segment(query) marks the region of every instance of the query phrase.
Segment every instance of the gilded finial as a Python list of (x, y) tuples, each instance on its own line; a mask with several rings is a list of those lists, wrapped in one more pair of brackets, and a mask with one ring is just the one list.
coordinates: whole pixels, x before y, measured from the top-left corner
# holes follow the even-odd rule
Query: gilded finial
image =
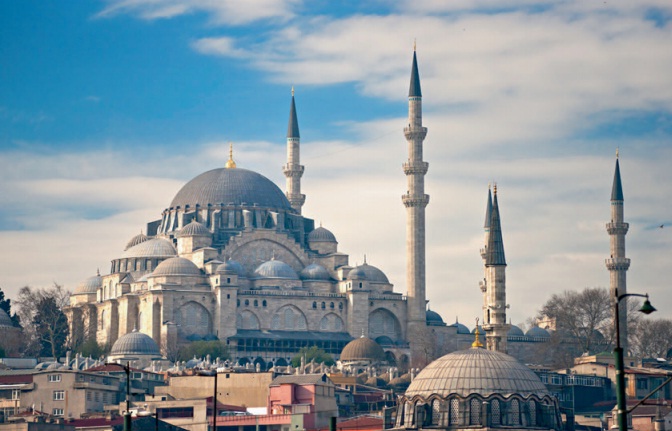
[(367, 263), (366, 258), (366, 254), (364, 254), (364, 262), (365, 266)]
[(226, 162), (225, 167), (225, 168), (229, 169), (230, 168), (236, 168), (236, 164), (233, 159), (233, 144), (231, 141), (229, 144), (230, 148), (229, 149), (229, 160)]
[(361, 333), (361, 337), (359, 338), (366, 338), (364, 332), (364, 328), (362, 328)]
[(472, 343), (472, 347), (475, 348), (482, 348), (483, 344), (481, 343), (479, 338), (480, 334), (478, 323), (480, 318), (476, 318), (476, 327), (474, 333), (475, 337), (475, 341)]
[(493, 188), (493, 192), (496, 196), (497, 192), (497, 184), (495, 181)]
[(414, 42), (413, 49), (415, 53), (416, 50), (416, 43), (417, 41), (414, 37)]
[(295, 93), (294, 86), (292, 86), (291, 90), (291, 94), (293, 98)]
[(100, 271), (98, 267), (97, 272), (97, 276), (100, 276)]
[(616, 153), (616, 157), (618, 160), (619, 156), (619, 149), (617, 146)]
[(492, 183), (490, 180), (488, 183), (488, 189), (491, 190), (492, 188)]

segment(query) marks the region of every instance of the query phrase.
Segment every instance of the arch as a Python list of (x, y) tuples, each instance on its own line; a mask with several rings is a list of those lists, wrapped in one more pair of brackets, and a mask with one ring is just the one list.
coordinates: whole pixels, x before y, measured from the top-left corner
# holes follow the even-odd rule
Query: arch
[(501, 423), (501, 408), (500, 401), (497, 399), (493, 399), (491, 402), (491, 414), (490, 412), (492, 426), (493, 425), (500, 425)]
[(271, 329), (280, 330), (287, 330), (289, 331), (294, 330), (303, 331), (307, 330), (307, 320), (303, 312), (293, 305), (286, 305), (277, 310), (277, 311), (273, 316), (271, 320)]
[(404, 372), (408, 370), (409, 364), (409, 359), (408, 355), (404, 354), (403, 354), (399, 357), (398, 362), (398, 368), (402, 371)]
[(533, 427), (537, 425), (537, 419), (536, 402), (534, 399), (530, 399), (529, 401), (528, 399), (529, 419), (529, 425)]
[(509, 425), (516, 426), (520, 425), (520, 403), (518, 399), (515, 398), (510, 401), (509, 418)]
[(202, 305), (194, 301), (190, 301), (178, 308), (175, 313), (175, 322), (178, 326), (178, 333), (180, 336), (185, 338), (192, 335), (203, 336), (207, 335), (211, 333), (212, 322), (209, 311)]
[(253, 362), (253, 363), (255, 366), (255, 368), (258, 364), (260, 368), (260, 370), (265, 371), (266, 371), (266, 362), (263, 358), (259, 357), (257, 357)]
[(409, 401), (408, 400), (405, 404), (405, 410), (404, 414), (405, 420), (405, 426), (408, 428), (412, 427), (413, 423), (414, 423), (413, 404)]
[(433, 426), (437, 426), (440, 424), (440, 420), (441, 402), (439, 399), (434, 399), (431, 403), (431, 425)]
[(238, 329), (245, 329), (256, 330), (260, 329), (260, 323), (258, 318), (254, 312), (247, 310), (245, 310), (237, 315), (237, 325)]
[(239, 359), (238, 362), (239, 365), (244, 366), (250, 362), (248, 358), (243, 357)]
[(100, 323), (99, 328), (102, 329), (100, 330), (105, 329), (105, 311), (107, 311), (103, 309), (101, 312), (100, 321)]
[(449, 422), (451, 426), (458, 425), (459, 423), (460, 411), (459, 404), (459, 400), (456, 398), (451, 398), (450, 401)]
[(275, 362), (274, 366), (281, 366), (285, 367), (289, 364), (288, 363), (284, 358), (278, 358)]
[(397, 361), (395, 355), (392, 351), (386, 351), (385, 354), (385, 359), (387, 363), (391, 366), (395, 366), (397, 363)]
[(481, 409), (482, 403), (480, 399), (476, 397), (474, 397), (469, 400), (469, 421), (470, 425), (481, 425), (481, 417), (482, 419)]
[(380, 307), (372, 312), (369, 317), (369, 333), (371, 338), (375, 338), (381, 336), (387, 336), (396, 341), (402, 339), (401, 327), (399, 322), (395, 315), (388, 310)]
[(320, 322), (319, 326), (321, 331), (334, 332), (340, 332), (344, 330), (344, 323), (342, 319), (337, 315), (333, 313), (329, 313), (323, 317)]
[(137, 332), (142, 332), (143, 326), (143, 313), (140, 311), (139, 311), (137, 316), (136, 329), (139, 331)]

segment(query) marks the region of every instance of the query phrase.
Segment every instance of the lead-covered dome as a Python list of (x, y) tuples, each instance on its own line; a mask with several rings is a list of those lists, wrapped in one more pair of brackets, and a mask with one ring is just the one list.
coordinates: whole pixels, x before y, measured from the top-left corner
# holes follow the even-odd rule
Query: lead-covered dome
[(474, 394), (479, 394), (484, 397), (494, 394), (498, 394), (504, 397), (516, 394), (525, 397), (535, 395), (541, 398), (550, 394), (545, 386), (534, 372), (514, 358), (506, 354), (481, 348), (472, 348), (448, 354), (432, 362), (418, 374), (406, 391), (405, 396), (409, 398), (419, 395), (428, 398), (434, 394), (444, 397), (454, 394), (464, 397)]
[(180, 257), (172, 257), (161, 262), (152, 273), (150, 277), (171, 276), (198, 276), (202, 275), (200, 270), (193, 262), (188, 259)]
[(312, 263), (304, 268), (300, 273), (300, 278), (304, 280), (311, 280), (330, 281), (331, 277), (327, 269), (321, 265), (316, 263)]
[(340, 356), (340, 362), (357, 361), (372, 361), (372, 362), (385, 360), (385, 353), (382, 347), (372, 339), (363, 336), (348, 343), (343, 349)]
[(149, 336), (136, 330), (133, 331), (133, 332), (126, 334), (118, 339), (113, 345), (109, 356), (126, 356), (130, 357), (137, 356), (146, 356), (150, 355), (160, 357), (161, 355), (157, 343)]
[[(361, 265), (354, 268), (349, 272), (348, 277), (350, 279), (357, 279), (355, 278), (356, 275), (358, 280), (363, 278), (373, 283), (382, 283), (389, 284), (389, 281), (387, 277), (381, 270), (374, 266), (365, 263)], [(360, 276), (364, 273), (364, 277)]]
[(550, 335), (548, 331), (540, 327), (536, 326), (530, 328), (525, 335), (528, 337), (535, 338), (550, 338)]
[(275, 278), (297, 280), (300, 278), (295, 271), (287, 264), (278, 260), (270, 260), (260, 265), (254, 272), (254, 277), (263, 279), (266, 278)]
[(150, 239), (151, 238), (146, 235), (145, 235), (141, 232), (140, 234), (136, 235), (132, 238), (129, 241), (126, 245), (125, 249), (123, 250), (126, 250)]
[(427, 311), (426, 309), (426, 322), (427, 326), (446, 326), (441, 316), (436, 312), (428, 309)]
[(138, 244), (128, 249), (122, 254), (122, 258), (147, 258), (151, 257), (160, 258), (166, 258), (178, 255), (177, 251), (171, 242), (165, 239), (159, 238), (153, 238)]
[(308, 238), (308, 242), (323, 242), (338, 243), (333, 233), (327, 229), (320, 226), (309, 233)]
[(199, 175), (184, 185), (174, 198), (170, 205), (171, 208), (179, 207), (183, 208), (187, 206), (193, 207), (198, 204), (202, 206), (225, 204), (252, 206), (277, 209), (293, 210), (284, 193), (269, 179), (253, 171), (237, 168), (218, 168)]
[(102, 287), (102, 278), (99, 273), (97, 275), (89, 277), (83, 281), (78, 284), (73, 293), (73, 295), (80, 295), (85, 294), (96, 293), (98, 288)]
[(238, 262), (229, 258), (226, 262), (224, 262), (217, 267), (215, 272), (220, 274), (225, 273), (233, 273), (241, 277), (245, 276), (245, 270), (243, 266)]
[(194, 219), (189, 223), (181, 229), (177, 235), (177, 237), (200, 236), (210, 236), (211, 234), (207, 227), (200, 223)]

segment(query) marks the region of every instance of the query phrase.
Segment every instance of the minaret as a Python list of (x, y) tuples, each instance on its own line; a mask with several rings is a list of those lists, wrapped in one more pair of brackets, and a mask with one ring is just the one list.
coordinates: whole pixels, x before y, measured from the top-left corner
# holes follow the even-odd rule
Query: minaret
[(490, 184), (488, 186), (488, 194), (486, 206), (486, 212), (484, 224), (484, 230), (485, 234), (484, 243), (484, 247), (480, 251), (481, 256), (483, 261), (484, 269), (484, 276), (483, 281), (479, 282), (479, 286), (483, 294), (483, 313), (484, 311), (483, 321), (487, 321), (487, 302), (486, 289), (487, 268), (485, 267), (486, 259), (486, 254), (489, 238), (490, 232), (490, 228), (492, 209), (492, 194)]
[[(625, 257), (625, 237), (629, 228), (629, 224), (624, 222), (624, 201), (621, 181), (618, 154), (617, 150), (616, 157), (616, 162), (611, 197), (611, 221), (605, 225), (610, 236), (610, 258), (606, 260), (606, 266), (610, 274), (610, 289), (611, 299), (618, 295), (622, 295), (627, 293), (626, 281), (626, 273), (630, 265), (630, 259)], [(628, 354), (627, 305), (627, 299), (623, 299), (619, 304), (620, 330), (621, 345), (626, 355)]]
[(429, 201), (429, 196), (424, 193), (424, 177), (428, 170), (428, 163), (423, 161), (423, 143), (428, 129), (422, 126), (422, 98), (416, 53), (414, 48), (409, 94), (408, 126), (403, 129), (408, 145), (408, 161), (403, 164), (403, 171), (407, 177), (408, 189), (406, 194), (401, 197), (407, 212), (407, 272), (407, 314), (408, 318), (407, 337), (411, 343), (411, 354), (413, 354), (415, 342), (419, 342), (425, 337), (424, 330), (426, 326), (426, 315), (425, 306), (426, 302), (425, 271), (425, 208)]
[(497, 193), (497, 186), (494, 185), (494, 197), (491, 210), (490, 224), (487, 247), (485, 251), (485, 269), (486, 275), (484, 295), (484, 320), (483, 328), (486, 333), (486, 341), (487, 349), (507, 353), (507, 336), (510, 326), (507, 322), (506, 315), (507, 306), (506, 301), (506, 265)]
[(292, 86), (292, 97), (291, 101), (287, 135), (287, 164), (283, 166), (283, 172), (286, 177), (286, 195), (292, 207), (300, 214), (306, 197), (301, 192), (301, 178), (304, 172), (304, 166), (300, 165), (300, 136), (294, 96), (294, 89)]

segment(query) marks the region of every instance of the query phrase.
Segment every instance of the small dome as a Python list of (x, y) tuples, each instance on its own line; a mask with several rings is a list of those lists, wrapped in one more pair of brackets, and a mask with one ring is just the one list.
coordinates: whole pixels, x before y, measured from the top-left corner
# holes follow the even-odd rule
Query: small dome
[(245, 270), (243, 266), (238, 262), (234, 260), (230, 259), (225, 262), (221, 264), (217, 267), (215, 272), (220, 274), (225, 273), (233, 273), (241, 277), (245, 276)]
[(315, 263), (312, 263), (304, 268), (300, 273), (300, 278), (304, 280), (319, 280), (330, 281), (331, 277), (327, 269), (320, 265)]
[(357, 267), (350, 270), (347, 276), (347, 279), (352, 280), (365, 280), (367, 279), (365, 271), (359, 267)]
[(536, 374), (513, 357), (496, 351), (492, 351), (481, 348), (472, 348), (445, 355), (431, 363), (419, 373), (407, 389), (405, 396), (409, 398), (418, 395), (428, 398), (435, 394), (441, 397), (456, 394), (464, 398), (472, 394), (479, 394), (485, 397), (494, 394), (499, 394), (505, 397), (516, 394), (526, 397), (533, 394), (542, 397), (550, 394)]
[(462, 324), (457, 321), (453, 324), (449, 326), (454, 327), (458, 328), (457, 329), (457, 334), (470, 334), (471, 332), (466, 325)]
[(308, 238), (308, 242), (323, 242), (338, 243), (333, 233), (327, 229), (320, 226), (309, 233)]
[(141, 232), (141, 233), (135, 236), (127, 243), (125, 249), (123, 250), (126, 250), (150, 239), (151, 238), (145, 235)]
[(370, 338), (362, 336), (348, 343), (343, 349), (340, 356), (340, 361), (344, 362), (351, 361), (385, 361), (385, 353), (382, 347)]
[(195, 219), (181, 229), (177, 235), (178, 238), (182, 237), (197, 236), (211, 236), (211, 232), (202, 224), (198, 222)]
[(525, 335), (523, 331), (517, 326), (513, 325), (511, 325), (507, 336), (510, 337), (522, 337)]
[(383, 378), (375, 376), (367, 379), (365, 383), (366, 385), (378, 388), (383, 388), (387, 386), (387, 383)]
[(110, 356), (120, 356), (149, 355), (160, 357), (160, 353), (159, 348), (155, 341), (149, 336), (136, 330), (126, 334), (117, 340), (112, 347)]
[(550, 338), (550, 334), (544, 329), (540, 327), (536, 326), (535, 326), (531, 328), (530, 328), (525, 335), (532, 338)]
[(299, 278), (295, 271), (287, 264), (278, 260), (270, 260), (260, 265), (254, 272), (255, 278), (276, 278), (298, 280)]
[(365, 264), (356, 267), (350, 271), (347, 278), (355, 280), (351, 276), (354, 270), (358, 276), (362, 273), (365, 275), (365, 279), (373, 283), (382, 283), (389, 284), (389, 281), (385, 274), (379, 269), (374, 266), (363, 263)]
[(102, 278), (99, 274), (94, 276), (89, 277), (77, 285), (73, 293), (73, 295), (96, 293), (98, 288), (102, 287)]
[(128, 249), (122, 254), (122, 258), (150, 258), (148, 257), (164, 258), (176, 256), (177, 252), (171, 242), (165, 239), (159, 238), (153, 238), (138, 244)]
[(426, 324), (429, 326), (446, 326), (446, 325), (440, 315), (436, 312), (428, 309), (427, 311), (426, 309)]
[(14, 325), (8, 313), (1, 309), (0, 310), (0, 327), (13, 327)]
[(475, 334), (476, 330), (478, 329), (480, 336), (484, 336), (485, 334), (485, 332), (482, 326), (480, 325), (476, 326), (471, 332), (471, 334)]
[(179, 257), (174, 257), (165, 260), (158, 265), (151, 275), (151, 277), (168, 276), (198, 276), (202, 275), (201, 270), (191, 261), (185, 258)]

